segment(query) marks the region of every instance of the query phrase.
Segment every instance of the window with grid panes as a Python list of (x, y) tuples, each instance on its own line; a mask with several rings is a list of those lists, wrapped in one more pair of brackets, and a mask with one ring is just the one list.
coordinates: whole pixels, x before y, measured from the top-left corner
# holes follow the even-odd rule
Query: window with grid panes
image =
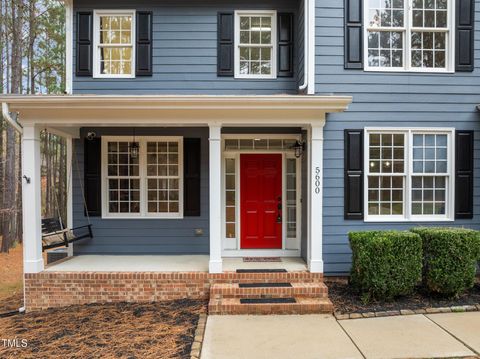
[(133, 60), (134, 48), (134, 12), (130, 11), (114, 12), (108, 12), (98, 11), (95, 18), (96, 44), (94, 51), (95, 65), (95, 77), (134, 77), (134, 71)]
[(132, 157), (130, 149), (134, 146), (132, 142), (105, 137), (103, 140), (106, 147), (106, 160), (103, 167), (105, 178), (106, 190), (108, 191), (107, 202), (104, 206), (104, 215), (115, 217), (124, 217), (129, 216), (162, 218), (179, 217), (183, 216), (183, 189), (182, 185), (183, 177), (183, 141), (179, 138), (139, 137), (135, 143), (139, 149), (137, 158)]
[(431, 131), (423, 132), (419, 130), (398, 130), (394, 132), (369, 130), (366, 134), (368, 160), (366, 166), (366, 209), (367, 219), (403, 219), (408, 220), (437, 219), (442, 220), (451, 218), (453, 210), (449, 211), (453, 196), (451, 182), (453, 167), (451, 163), (450, 146), (452, 131)]
[(236, 77), (271, 78), (275, 78), (276, 30), (276, 13), (267, 11), (255, 13), (245, 12), (238, 11), (236, 18), (236, 61)]
[(365, 29), (366, 33), (365, 50), (365, 70), (382, 70), (441, 71), (452, 70), (453, 63), (450, 59), (453, 40), (450, 17), (451, 7), (451, 0), (365, 0)]

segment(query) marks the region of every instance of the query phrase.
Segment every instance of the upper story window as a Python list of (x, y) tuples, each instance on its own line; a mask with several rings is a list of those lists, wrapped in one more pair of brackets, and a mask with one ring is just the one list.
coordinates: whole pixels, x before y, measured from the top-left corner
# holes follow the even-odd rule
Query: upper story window
[(454, 61), (453, 43), (454, 39), (452, 28), (453, 18), (452, 0), (365, 0), (366, 8), (364, 12), (365, 20), (365, 37), (367, 41), (364, 42), (365, 69), (373, 71), (399, 71), (442, 72), (453, 71)]
[(276, 78), (276, 11), (235, 11), (235, 78)]
[(367, 129), (365, 137), (367, 160), (365, 164), (366, 181), (365, 196), (367, 200), (365, 204), (366, 220), (390, 221), (395, 220), (449, 220), (453, 218), (453, 161), (451, 153), (453, 130), (383, 130)]
[(134, 67), (135, 19), (135, 12), (131, 10), (121, 10), (109, 11), (97, 10), (94, 14), (94, 77), (110, 77), (129, 78), (134, 77)]

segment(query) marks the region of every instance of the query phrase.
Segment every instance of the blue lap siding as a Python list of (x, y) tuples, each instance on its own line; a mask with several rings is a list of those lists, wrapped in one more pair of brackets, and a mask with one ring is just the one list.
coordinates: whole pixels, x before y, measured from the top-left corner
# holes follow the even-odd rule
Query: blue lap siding
[(217, 12), (222, 11), (249, 10), (274, 10), (294, 13), (295, 39), (294, 43), (303, 46), (303, 40), (298, 39), (300, 21), (298, 17), (300, 3), (296, 0), (261, 0), (257, 1), (247, 0), (206, 1), (184, 0), (179, 1), (171, 0), (136, 1), (122, 0), (113, 2), (102, 0), (74, 0), (74, 11), (91, 11), (95, 9), (129, 9), (153, 11), (153, 76), (138, 77), (134, 79), (101, 79), (89, 77), (73, 77), (73, 91), (77, 94), (119, 94), (123, 95), (140, 94), (261, 94), (297, 93), (298, 61), (297, 57), (300, 51), (295, 50), (295, 72), (293, 78), (283, 77), (269, 80), (261, 79), (237, 79), (217, 76)]
[(324, 135), (324, 224), (323, 231), (325, 271), (328, 274), (343, 274), (349, 272), (351, 257), (347, 236), (348, 231), (375, 229), (408, 229), (420, 223), (364, 223), (360, 220), (344, 220), (343, 216), (344, 146), (343, 133), (344, 129), (360, 129), (368, 126), (385, 127), (393, 126), (402, 127), (452, 127), (459, 130), (475, 130), (475, 158), (474, 219), (443, 223), (421, 223), (423, 225), (439, 225), (462, 226), (480, 229), (480, 155), (480, 115), (474, 108), (480, 101), (480, 1), (476, 0), (475, 49), (476, 68), (474, 72), (461, 72), (449, 74), (376, 73), (344, 69), (344, 2), (336, 0), (316, 0), (316, 94), (332, 94), (353, 96), (353, 102), (345, 113), (328, 114)]

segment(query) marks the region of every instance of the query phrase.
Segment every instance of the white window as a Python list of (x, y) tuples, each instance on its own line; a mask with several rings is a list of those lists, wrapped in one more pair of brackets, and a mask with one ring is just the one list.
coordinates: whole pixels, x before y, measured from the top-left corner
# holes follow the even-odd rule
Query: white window
[(437, 130), (367, 129), (365, 133), (366, 148), (365, 153), (365, 206), (366, 220), (379, 221), (412, 220), (412, 221), (453, 220), (453, 158), (452, 153), (453, 129)]
[(276, 11), (235, 11), (235, 78), (276, 78)]
[(129, 78), (134, 77), (134, 73), (135, 65), (134, 60), (135, 46), (135, 12), (131, 10), (118, 10), (112, 11), (96, 10), (94, 18), (94, 77)]
[[(133, 142), (131, 137), (102, 137), (103, 165), (102, 172), (104, 177), (103, 184), (103, 211), (104, 217), (129, 217), (178, 218), (183, 216), (183, 142), (181, 137), (139, 137)], [(138, 156), (132, 155), (132, 149), (136, 146), (138, 150)]]
[(454, 40), (453, 23), (453, 9), (452, 0), (365, 0), (364, 21), (365, 25), (364, 57), (365, 69), (375, 71), (403, 71), (444, 72), (453, 71), (454, 59), (453, 44)]

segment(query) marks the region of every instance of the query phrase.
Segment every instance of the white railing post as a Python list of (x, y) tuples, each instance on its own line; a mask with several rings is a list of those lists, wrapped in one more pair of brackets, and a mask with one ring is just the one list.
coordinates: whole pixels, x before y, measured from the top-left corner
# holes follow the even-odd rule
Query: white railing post
[(222, 273), (222, 262), (221, 247), (222, 241), (221, 237), (222, 233), (221, 208), (221, 150), (221, 125), (215, 124), (210, 124), (209, 127), (209, 212), (210, 218), (209, 220), (210, 250), (209, 273)]
[(23, 217), (23, 240), (24, 262), (24, 273), (37, 273), (43, 271), (44, 267), (44, 263), (42, 255), (42, 251), (41, 208), (41, 172), (40, 135), (40, 128), (34, 125), (25, 125), (23, 129), (22, 148), (22, 177)]
[(310, 216), (308, 220), (309, 226), (309, 246), (308, 265), (310, 272), (319, 273), (323, 273), (323, 251), (322, 247), (323, 241), (323, 127), (324, 123), (312, 124), (309, 133), (309, 141), (308, 141), (310, 160), (310, 184), (309, 188), (310, 210)]

